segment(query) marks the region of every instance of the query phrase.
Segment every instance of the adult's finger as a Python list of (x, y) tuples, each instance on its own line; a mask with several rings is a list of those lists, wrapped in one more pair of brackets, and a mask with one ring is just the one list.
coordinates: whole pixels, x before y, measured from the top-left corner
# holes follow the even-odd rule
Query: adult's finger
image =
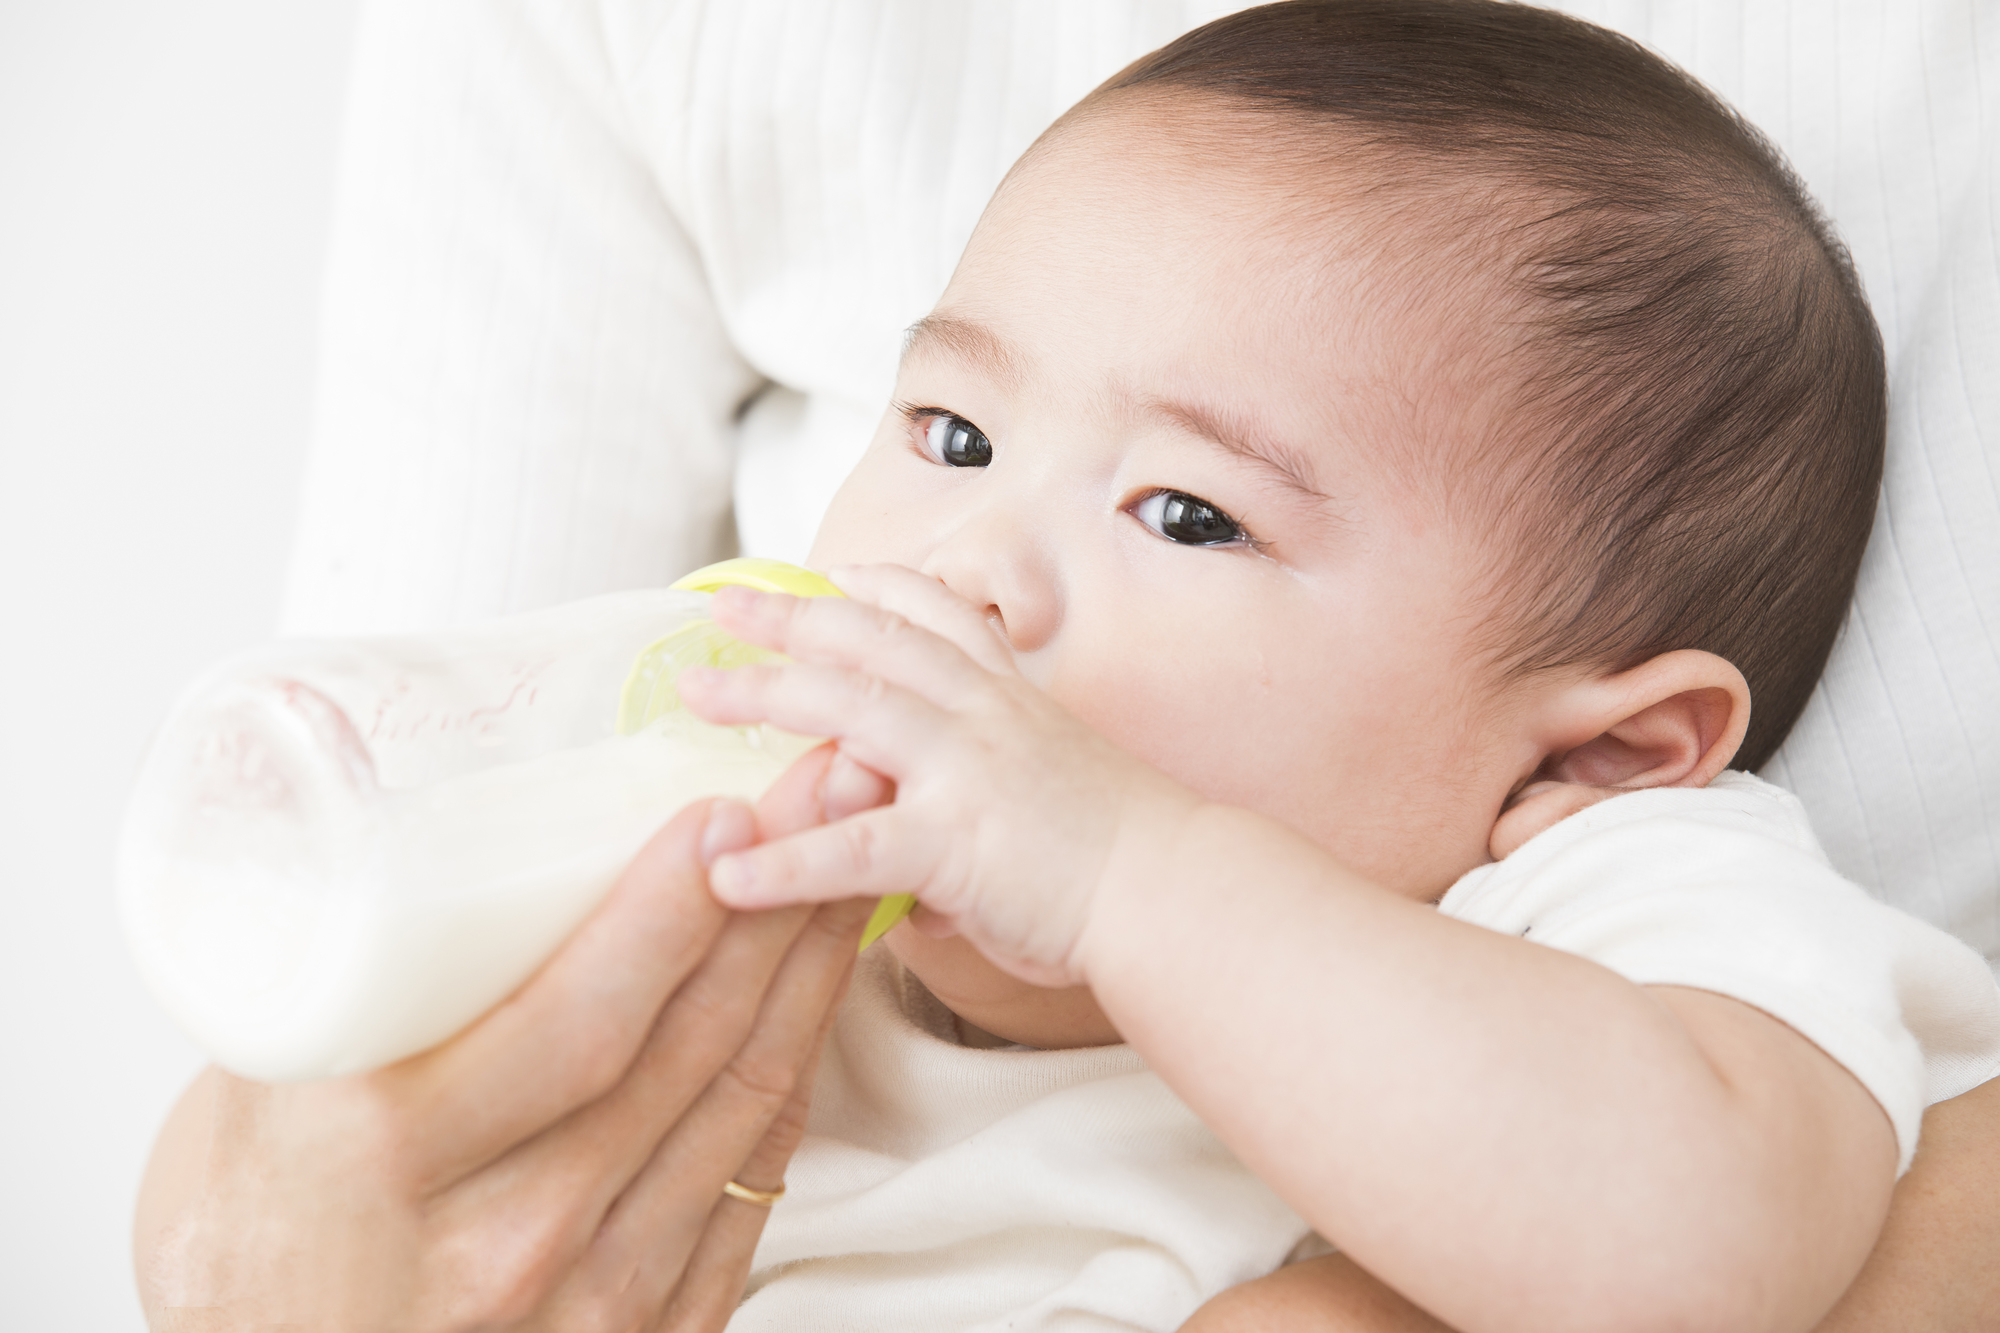
[(645, 1309), (664, 1301), (680, 1278), (721, 1199), (723, 1184), (740, 1172), (796, 1097), (853, 963), (856, 942), (868, 914), (864, 903), (817, 911), (788, 954), (763, 998), (752, 1034), (688, 1109), (666, 1129), (645, 1165), (609, 1209), (562, 1298), (596, 1307), (612, 1292), (627, 1293)]
[[(802, 912), (733, 920), (718, 934), (682, 940), (658, 981), (674, 985), (670, 997), (659, 995), (641, 1046), (625, 1058), (616, 1088), (599, 1096), (560, 1101), (538, 1143), (516, 1150), (508, 1171), (532, 1181), (556, 1178), (544, 1163), (574, 1157), (572, 1143), (595, 1149), (587, 1169), (605, 1185), (605, 1203), (622, 1188), (658, 1141), (645, 1127), (670, 1125), (746, 1039), (770, 981), (807, 918)], [(695, 854), (745, 846), (761, 825), (763, 836), (780, 836), (821, 821), (819, 785), (835, 754), (830, 744), (807, 754), (767, 792), (754, 817), (736, 802), (707, 802), (706, 846), (690, 846), (681, 826), (693, 813), (676, 818), (633, 867), (676, 882), (682, 897), (703, 881)], [(538, 977), (543, 989), (516, 1010), (540, 1001), (589, 998), (573, 986), (557, 987)], [(704, 923), (728, 919), (702, 886), (700, 918)], [(689, 951), (699, 943), (705, 950), (683, 977)], [(649, 999), (666, 987), (657, 983), (642, 993)], [(546, 1042), (550, 1034), (546, 1027), (531, 1033)], [(494, 1035), (490, 1029), (477, 1033), (480, 1041)], [(578, 947), (597, 942), (583, 937)]]
[[(713, 1207), (702, 1235), (655, 1327), (675, 1333), (707, 1333), (724, 1328), (741, 1300), (761, 1234), (772, 1210), (725, 1196)], [(791, 1098), (733, 1179), (749, 1188), (769, 1191), (782, 1187), (789, 1162), (804, 1135), (821, 1052), (841, 999), (837, 992)]]
[[(808, 931), (809, 909), (733, 916), (701, 964), (665, 1004), (643, 1047), (619, 1085), (485, 1170), (444, 1204), (441, 1230), (458, 1238), (466, 1260), (475, 1264), (501, 1245), (529, 1246), (544, 1269), (567, 1273), (559, 1300), (576, 1305), (640, 1299), (648, 1282), (664, 1291), (701, 1235), (688, 1213), (662, 1215), (658, 1207), (630, 1230), (634, 1239), (620, 1258), (618, 1218), (633, 1212), (621, 1199), (694, 1103), (729, 1068), (741, 1065), (755, 1048), (752, 1024), (787, 1032), (820, 1019), (819, 1012), (794, 1012), (800, 1004), (824, 1003), (823, 990), (843, 976), (852, 956), (852, 938), (829, 954), (823, 944), (827, 931)], [(774, 834), (808, 826), (820, 818), (814, 780), (830, 762), (831, 747), (808, 755), (761, 801), (757, 821)], [(751, 1115), (737, 1128), (748, 1137), (760, 1131), (764, 1119)], [(825, 975), (801, 984), (800, 973), (816, 958)], [(605, 1276), (604, 1267), (622, 1262), (629, 1270)], [(705, 1208), (713, 1197), (698, 1191), (693, 1202)], [(572, 1307), (566, 1320), (583, 1321), (583, 1313)], [(747, 825), (751, 813), (739, 806), (740, 821)], [(666, 1183), (669, 1196), (682, 1184)]]
[(951, 590), (941, 580), (901, 565), (878, 564), (846, 566), (831, 571), (829, 576), (849, 597), (894, 613), (952, 642), (988, 672), (1016, 674), (1011, 648), (995, 615), (987, 608), (980, 608)]
[(829, 822), (845, 819), (856, 813), (890, 803), (895, 797), (895, 783), (843, 753), (837, 753), (821, 785), (821, 804), (825, 820)]
[(389, 1102), (418, 1109), (412, 1128), (428, 1136), (405, 1147), (431, 1177), (449, 1181), (495, 1158), (618, 1085), (646, 1041), (665, 1002), (707, 959), (729, 916), (708, 891), (701, 852), (748, 844), (755, 832), (745, 810), (733, 802), (701, 801), (682, 811), (642, 848), (601, 904), (572, 937), (522, 988), (471, 1028), (441, 1047), (372, 1075)]
[(886, 803), (893, 797), (893, 783), (842, 754), (831, 741), (806, 753), (757, 802), (756, 821), (759, 842), (780, 837)]
[[(724, 1196), (714, 1200), (700, 1235), (652, 1328), (677, 1333), (714, 1333), (724, 1328), (741, 1300), (757, 1244), (771, 1210)], [(758, 803), (757, 820), (762, 839), (781, 837), (886, 801), (893, 792), (884, 779), (842, 757), (831, 743), (804, 755)], [(731, 1179), (755, 1190), (781, 1189), (787, 1164), (804, 1135), (817, 1065), (845, 989), (844, 983), (834, 993), (788, 1099)], [(836, 913), (852, 910), (838, 905), (818, 910)]]
[(941, 854), (927, 825), (910, 819), (897, 805), (873, 810), (719, 858), (711, 871), (711, 891), (736, 910), (757, 911), (792, 904), (920, 892), (927, 884)]
[(826, 778), (838, 753), (835, 743), (827, 742), (805, 753), (780, 776), (755, 804), (755, 823), (758, 840), (781, 836), (823, 821), (823, 795)]
[[(431, 1204), (437, 1235), (451, 1238), (432, 1263), (441, 1281), (476, 1287), (478, 1273), (503, 1254), (517, 1271), (559, 1273), (582, 1261), (618, 1199), (652, 1159), (658, 1146), (722, 1072), (739, 1059), (785, 960), (808, 922), (810, 909), (734, 916), (696, 972), (665, 1005), (651, 1034), (619, 1084), (459, 1184)], [(678, 1266), (698, 1236), (698, 1228), (665, 1226), (649, 1239), (655, 1259)]]

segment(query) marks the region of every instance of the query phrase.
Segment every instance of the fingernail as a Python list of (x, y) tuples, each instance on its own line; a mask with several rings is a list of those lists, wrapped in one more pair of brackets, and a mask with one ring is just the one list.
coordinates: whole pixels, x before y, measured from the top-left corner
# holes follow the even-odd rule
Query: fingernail
[(724, 856), (711, 867), (709, 878), (711, 891), (728, 903), (739, 903), (754, 889), (755, 871), (748, 857), (733, 854)]
[(705, 867), (713, 867), (720, 856), (749, 847), (754, 840), (754, 817), (746, 805), (735, 800), (719, 799), (711, 807), (701, 839), (699, 850), (700, 860)]

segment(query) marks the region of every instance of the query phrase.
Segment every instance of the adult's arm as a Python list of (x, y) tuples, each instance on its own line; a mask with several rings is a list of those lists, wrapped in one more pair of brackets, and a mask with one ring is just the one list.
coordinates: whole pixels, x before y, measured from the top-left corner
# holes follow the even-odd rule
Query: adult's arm
[(400, 632), (516, 612), (623, 587), (659, 585), (729, 551), (734, 415), (764, 382), (735, 351), (718, 315), (700, 257), (666, 203), (625, 111), (623, 85), (610, 48), (642, 48), (645, 34), (607, 30), (609, 7), (569, 0), (391, 0), (365, 5), (357, 41), (325, 295), (318, 408), (285, 616), (288, 631), (318, 633)]
[(2000, 1304), (2000, 1078), (1929, 1109), (1915, 1162), (1897, 1186), (1887, 1224), (1861, 1275), (1819, 1328), (1817, 1333), (1872, 1333), (1889, 1327), (1914, 1333), (1974, 1333), (1991, 1328)]
[[(1916, 1160), (1896, 1188), (1885, 1228), (1856, 1282), (1817, 1327), (1816, 1333), (1985, 1333), (2000, 1305), (2000, 1078), (1927, 1111)], [(1298, 1263), (1226, 1291), (1200, 1308), (1181, 1333), (1450, 1333), (1447, 1327), (1339, 1254)]]

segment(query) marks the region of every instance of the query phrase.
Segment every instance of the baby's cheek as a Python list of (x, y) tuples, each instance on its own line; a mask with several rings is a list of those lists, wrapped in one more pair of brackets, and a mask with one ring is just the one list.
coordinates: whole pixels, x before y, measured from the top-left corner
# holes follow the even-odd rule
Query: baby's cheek
[(908, 464), (878, 438), (837, 491), (820, 523), (807, 562), (819, 570), (842, 564), (894, 563), (918, 566), (924, 552), (914, 548), (915, 529), (921, 527), (922, 497), (898, 463)]
[(1350, 869), (1397, 892), (1422, 900), (1435, 897), (1462, 873), (1484, 862), (1492, 815), (1474, 777), (1479, 765), (1435, 732), (1390, 709), (1322, 710), (1284, 705), (1260, 708), (1255, 684), (1239, 684), (1232, 703), (1219, 691), (1205, 707), (1190, 707), (1170, 691), (1136, 682), (1133, 687), (1070, 705), (1095, 729), (1208, 800), (1256, 811), (1293, 828), (1324, 847)]
[(1301, 815), (1332, 800), (1352, 782), (1350, 766), (1365, 767), (1364, 756), (1354, 755), (1351, 737), (1294, 707), (1266, 682), (1229, 672), (1207, 681), (1185, 672), (1151, 674), (1123, 673), (1101, 681), (1056, 680), (1050, 692), (1101, 735), (1209, 800), (1251, 809), (1302, 828)]
[(1271, 737), (1271, 750), (1286, 753), (1292, 766), (1268, 791), (1265, 804), (1254, 807), (1300, 831), (1365, 878), (1419, 900), (1434, 897), (1466, 870), (1483, 861), (1490, 821), (1468, 781), (1466, 757), (1452, 737), (1455, 728), (1438, 726), (1414, 712), (1386, 702), (1378, 708), (1331, 708), (1292, 732)]
[(1341, 826), (1320, 832), (1305, 830), (1347, 867), (1373, 882), (1416, 901), (1435, 901), (1463, 874), (1486, 862), (1492, 820), (1459, 794), (1445, 789), (1422, 792), (1385, 792), (1382, 799), (1351, 811)]

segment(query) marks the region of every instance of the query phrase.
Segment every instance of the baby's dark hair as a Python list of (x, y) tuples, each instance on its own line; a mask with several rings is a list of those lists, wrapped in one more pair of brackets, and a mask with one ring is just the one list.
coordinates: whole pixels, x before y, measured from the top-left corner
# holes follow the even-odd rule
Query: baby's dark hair
[(1239, 108), (1267, 108), (1338, 145), (1368, 150), (1414, 180), (1499, 179), (1518, 205), (1493, 216), (1488, 191), (1455, 222), (1496, 240), (1519, 323), (1503, 331), (1527, 377), (1520, 395), (1534, 447), (1512, 449), (1510, 482), (1485, 493), (1512, 595), (1494, 623), (1493, 656), (1511, 674), (1578, 665), (1619, 669), (1676, 648), (1704, 648), (1734, 663), (1749, 682), (1756, 708), (1736, 765), (1754, 769), (1769, 759), (1805, 705), (1840, 629), (1872, 523), (1886, 432), (1886, 379), (1879, 335), (1849, 256), (1782, 157), (1758, 131), (1687, 75), (1628, 39), (1564, 15), (1499, 0), (1288, 0), (1235, 14), (1195, 30), (1115, 75), (1090, 101), (1146, 90), (1193, 92)]

